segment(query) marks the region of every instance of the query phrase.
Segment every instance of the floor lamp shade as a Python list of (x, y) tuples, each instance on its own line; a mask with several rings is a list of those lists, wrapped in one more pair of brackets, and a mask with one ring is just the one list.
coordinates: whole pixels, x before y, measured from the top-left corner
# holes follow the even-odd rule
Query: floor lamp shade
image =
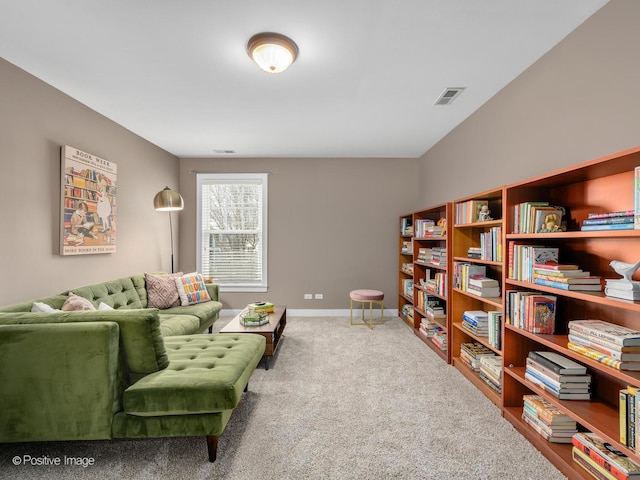
[(171, 258), (171, 273), (174, 273), (174, 258), (173, 235), (173, 231), (171, 215), (171, 211), (183, 210), (184, 206), (184, 202), (182, 197), (179, 193), (172, 190), (168, 187), (167, 187), (156, 194), (153, 201), (155, 210), (160, 211), (165, 211), (169, 212), (170, 234)]
[(182, 196), (177, 192), (172, 190), (168, 187), (166, 187), (156, 194), (153, 201), (155, 210), (162, 211), (173, 211), (182, 210), (184, 207), (184, 202)]

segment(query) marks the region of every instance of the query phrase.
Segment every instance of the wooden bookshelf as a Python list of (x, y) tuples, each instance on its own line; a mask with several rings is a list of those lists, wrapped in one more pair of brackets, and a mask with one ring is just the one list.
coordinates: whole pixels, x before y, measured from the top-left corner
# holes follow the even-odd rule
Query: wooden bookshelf
[[(503, 414), (514, 426), (569, 478), (592, 478), (585, 471), (574, 463), (571, 457), (571, 445), (550, 444), (522, 421), (523, 395), (535, 393), (564, 411), (579, 424), (580, 428), (595, 433), (639, 463), (640, 455), (620, 443), (618, 391), (628, 385), (640, 386), (640, 372), (619, 371), (569, 350), (567, 346), (567, 324), (570, 320), (591, 318), (640, 329), (640, 303), (607, 297), (603, 292), (567, 291), (512, 279), (504, 276), (504, 289), (533, 290), (557, 295), (556, 328), (554, 335), (537, 335), (510, 325), (504, 326)], [(640, 230), (580, 232), (581, 223), (589, 214), (633, 210), (634, 206), (633, 185), (635, 167), (640, 165), (640, 147), (638, 147), (559, 170), (521, 182), (506, 186), (504, 192), (504, 215), (506, 232), (505, 257), (509, 256), (508, 242), (519, 241), (539, 245), (560, 247), (559, 262), (578, 264), (582, 269), (604, 278), (620, 278), (609, 266), (611, 259), (631, 263), (640, 259)], [(591, 401), (561, 401), (525, 379), (525, 364), (528, 353), (534, 350), (547, 350), (556, 352), (586, 366), (592, 378)], [(570, 216), (566, 232), (529, 234), (513, 233), (515, 206), (528, 201), (546, 201), (550, 204), (568, 207)], [(509, 257), (503, 263), (508, 266)]]
[[(451, 203), (447, 203), (430, 207), (413, 213), (413, 223), (414, 229), (413, 248), (414, 321), (413, 328), (416, 335), (445, 361), (449, 363), (450, 359), (448, 344), (449, 331), (449, 307), (448, 302), (450, 295), (449, 268), (450, 262), (451, 214)], [(441, 231), (426, 233), (420, 227), (425, 221), (437, 223), (443, 219), (445, 223)], [(444, 318), (434, 317), (428, 306), (429, 301), (437, 301), (444, 309)], [(434, 326), (444, 334), (447, 344), (444, 349), (434, 343), (433, 332)], [(426, 329), (420, 325), (431, 323), (431, 329)], [(442, 334), (435, 338), (442, 338)]]
[[(414, 327), (413, 312), (413, 305), (412, 288), (411, 295), (408, 295), (405, 287), (408, 280), (413, 281), (413, 214), (408, 214), (400, 216), (399, 223), (400, 233), (398, 247), (398, 256), (399, 260), (398, 273), (398, 316), (413, 329)], [(411, 269), (407, 268), (410, 264)]]
[[(461, 344), (475, 342), (482, 344), (497, 355), (502, 357), (502, 349), (491, 345), (487, 337), (473, 334), (463, 326), (462, 318), (465, 311), (479, 310), (486, 311), (502, 311), (502, 297), (485, 297), (476, 295), (468, 291), (465, 286), (460, 284), (460, 265), (469, 265), (486, 270), (486, 276), (498, 281), (501, 293), (503, 289), (503, 263), (502, 254), (504, 246), (503, 233), (503, 188), (497, 188), (453, 201), (452, 214), (454, 221), (452, 232), (451, 299), (450, 305), (451, 331), (450, 345), (452, 362), (455, 367), (478, 388), (498, 407), (502, 407), (502, 395), (490, 386), (461, 359)], [(484, 202), (488, 205), (491, 219), (479, 217), (477, 206)], [(474, 255), (470, 256), (471, 249), (481, 249), (481, 256)]]

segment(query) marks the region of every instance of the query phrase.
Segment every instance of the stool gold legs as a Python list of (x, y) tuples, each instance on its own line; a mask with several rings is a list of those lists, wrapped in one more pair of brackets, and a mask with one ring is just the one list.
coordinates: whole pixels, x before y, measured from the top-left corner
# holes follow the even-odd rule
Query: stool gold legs
[[(384, 301), (382, 300), (379, 301), (375, 300), (354, 300), (361, 303), (361, 323), (354, 323), (353, 318), (353, 305), (354, 299), (350, 299), (350, 325), (363, 325), (367, 326), (371, 328), (375, 325), (380, 325), (384, 324)], [(380, 304), (381, 318), (379, 322), (373, 322), (373, 303)], [(365, 310), (365, 303), (369, 303), (369, 321), (368, 324), (365, 320), (364, 312)]]

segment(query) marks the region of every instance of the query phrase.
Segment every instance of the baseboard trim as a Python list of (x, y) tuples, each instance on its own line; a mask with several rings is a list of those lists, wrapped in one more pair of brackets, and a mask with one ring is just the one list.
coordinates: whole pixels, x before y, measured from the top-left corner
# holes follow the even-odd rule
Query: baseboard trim
[[(287, 316), (312, 317), (339, 316), (344, 316), (348, 317), (350, 314), (350, 309), (291, 309), (287, 308)], [(237, 315), (243, 310), (229, 309), (222, 309), (219, 316), (232, 317)], [(384, 309), (384, 316), (390, 318), (397, 315), (397, 309)], [(374, 309), (374, 319), (380, 316), (379, 309)], [(356, 314), (360, 317), (360, 308), (354, 310), (354, 317)], [(368, 318), (368, 309), (365, 309), (365, 317)]]

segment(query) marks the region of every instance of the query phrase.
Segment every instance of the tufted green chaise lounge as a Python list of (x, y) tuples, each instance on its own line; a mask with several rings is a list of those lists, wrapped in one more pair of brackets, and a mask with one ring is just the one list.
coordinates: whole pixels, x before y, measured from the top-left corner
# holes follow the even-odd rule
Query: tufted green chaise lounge
[[(206, 436), (210, 462), (215, 460), (218, 440), (265, 350), (265, 338), (259, 335), (203, 334), (164, 336), (158, 309), (140, 308), (134, 300), (114, 310), (46, 313), (34, 313), (12, 306), (0, 308), (0, 442), (18, 442), (183, 436)], [(60, 295), (41, 300), (59, 309), (66, 296)], [(130, 294), (121, 292), (95, 298), (112, 298), (114, 307)]]

